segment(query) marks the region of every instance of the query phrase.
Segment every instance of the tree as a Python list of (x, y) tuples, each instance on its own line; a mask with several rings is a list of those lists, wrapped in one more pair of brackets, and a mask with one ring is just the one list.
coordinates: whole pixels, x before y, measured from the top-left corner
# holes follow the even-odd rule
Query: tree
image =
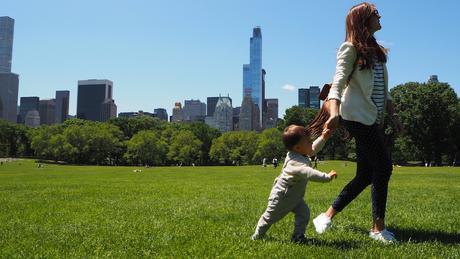
[(202, 143), (191, 131), (187, 130), (183, 130), (175, 133), (172, 137), (171, 142), (167, 156), (171, 160), (178, 163), (182, 163), (189, 164), (196, 163), (201, 156), (201, 149)]
[(391, 90), (394, 101), (395, 110), (399, 115), (407, 134), (410, 138), (412, 142), (422, 154), (421, 159), (426, 162), (435, 161), (439, 166), (442, 162), (442, 155), (448, 151), (453, 149), (454, 141), (453, 136), (458, 133), (452, 132), (455, 128), (455, 114), (458, 108), (458, 99), (453, 89), (446, 83), (417, 83), (412, 82), (397, 86)]
[(159, 133), (151, 130), (147, 131), (140, 131), (133, 136), (127, 143), (127, 151), (125, 154), (125, 156), (129, 162), (137, 164), (160, 165), (164, 163), (166, 156), (167, 150), (167, 146), (165, 142), (160, 138)]
[(236, 131), (232, 132), (227, 132), (223, 134), (212, 142), (212, 145), (210, 151), (210, 157), (213, 161), (228, 165), (234, 162), (238, 162), (242, 164), (251, 164), (255, 162), (255, 155), (259, 139), (257, 133), (253, 131)]
[(319, 110), (312, 108), (303, 108), (299, 106), (293, 106), (287, 109), (286, 108), (285, 114), (282, 121), (281, 119), (277, 124), (277, 128), (282, 131), (288, 126), (293, 124), (295, 125), (306, 126), (311, 122), (318, 112)]
[(272, 158), (279, 158), (284, 157), (286, 150), (282, 141), (282, 134), (277, 128), (268, 129), (264, 130), (260, 135), (259, 133), (259, 139), (256, 152), (254, 157), (255, 157), (254, 161), (262, 161), (263, 158), (267, 158), (270, 162)]
[(189, 130), (202, 142), (201, 151), (199, 161), (200, 164), (208, 164), (210, 159), (209, 158), (209, 154), (212, 143), (213, 140), (221, 135), (220, 131), (214, 128), (213, 128), (206, 124), (201, 122), (192, 122), (194, 123), (186, 124), (182, 124), (184, 129)]

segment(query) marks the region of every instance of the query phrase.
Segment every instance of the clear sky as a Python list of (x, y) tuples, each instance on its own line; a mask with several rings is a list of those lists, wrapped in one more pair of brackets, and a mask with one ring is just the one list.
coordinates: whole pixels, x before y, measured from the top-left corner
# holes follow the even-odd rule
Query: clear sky
[[(261, 26), (263, 39), (263, 66), (266, 70), (266, 98), (279, 98), (280, 118), (286, 108), (297, 104), (297, 88), (323, 84), (332, 80), (335, 69), (335, 57), (337, 49), (344, 39), (345, 31), (345, 17), (350, 7), (362, 1), (254, 0), (42, 0), (1, 0), (0, 16), (9, 16), (15, 19), (15, 28), (12, 71), (20, 75), (19, 96), (38, 96), (42, 98), (54, 98), (55, 90), (71, 90), (70, 114), (76, 114), (77, 80), (92, 79), (111, 79), (114, 83), (113, 95), (119, 112), (144, 110), (150, 112), (159, 107), (166, 108), (170, 116), (174, 102), (193, 98), (206, 102), (206, 97), (230, 94), (235, 106), (240, 106), (242, 99), (242, 65), (249, 62), (249, 40), (254, 26)], [(459, 45), (460, 39), (459, 0), (421, 0), (374, 1), (381, 14), (382, 30), (376, 33), (377, 39), (390, 50), (388, 65), (390, 87), (410, 81), (425, 82), (431, 74), (437, 74), (440, 81), (447, 82), (460, 94)]]

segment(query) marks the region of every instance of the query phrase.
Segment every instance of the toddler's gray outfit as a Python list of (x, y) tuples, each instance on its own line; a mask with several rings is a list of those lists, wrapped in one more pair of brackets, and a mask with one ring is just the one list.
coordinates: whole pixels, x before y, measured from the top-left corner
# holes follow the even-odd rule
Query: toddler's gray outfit
[[(295, 215), (294, 231), (293, 236), (298, 237), (303, 236), (310, 217), (310, 210), (304, 200), (304, 196), (308, 180), (323, 182), (327, 182), (332, 179), (326, 174), (312, 168), (310, 158), (296, 152), (288, 151), (281, 173), (275, 180), (268, 200), (268, 205), (265, 211), (260, 218), (254, 235), (258, 238), (263, 237), (270, 227), (273, 224), (285, 216), (292, 211)], [(320, 136), (312, 145), (313, 153), (316, 154), (324, 146), (325, 140)]]

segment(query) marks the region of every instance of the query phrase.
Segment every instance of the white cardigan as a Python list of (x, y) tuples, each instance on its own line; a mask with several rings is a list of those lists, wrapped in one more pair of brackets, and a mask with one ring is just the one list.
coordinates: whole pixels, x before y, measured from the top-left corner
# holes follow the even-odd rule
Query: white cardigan
[[(336, 99), (341, 101), (340, 112), (341, 117), (346, 120), (359, 122), (366, 125), (371, 125), (375, 123), (377, 118), (377, 108), (371, 98), (373, 87), (374, 89), (374, 69), (368, 69), (360, 70), (358, 65), (356, 68), (348, 85), (346, 85), (349, 76), (353, 69), (357, 55), (356, 49), (351, 42), (344, 42), (340, 47), (337, 56), (337, 61), (336, 70), (331, 88), (327, 99)], [(385, 92), (384, 113), (386, 110), (387, 100), (392, 100), (388, 92), (388, 74), (386, 64), (383, 62), (384, 74), (384, 86)]]

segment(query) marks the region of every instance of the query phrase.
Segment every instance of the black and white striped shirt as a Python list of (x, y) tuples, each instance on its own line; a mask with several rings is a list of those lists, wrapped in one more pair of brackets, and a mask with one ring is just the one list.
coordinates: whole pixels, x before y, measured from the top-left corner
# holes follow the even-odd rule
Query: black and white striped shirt
[(376, 123), (379, 124), (382, 122), (384, 111), (384, 101), (385, 96), (384, 77), (384, 70), (383, 66), (381, 62), (375, 62), (374, 67), (374, 86), (371, 97), (372, 100), (376, 106), (378, 111), (377, 116)]

